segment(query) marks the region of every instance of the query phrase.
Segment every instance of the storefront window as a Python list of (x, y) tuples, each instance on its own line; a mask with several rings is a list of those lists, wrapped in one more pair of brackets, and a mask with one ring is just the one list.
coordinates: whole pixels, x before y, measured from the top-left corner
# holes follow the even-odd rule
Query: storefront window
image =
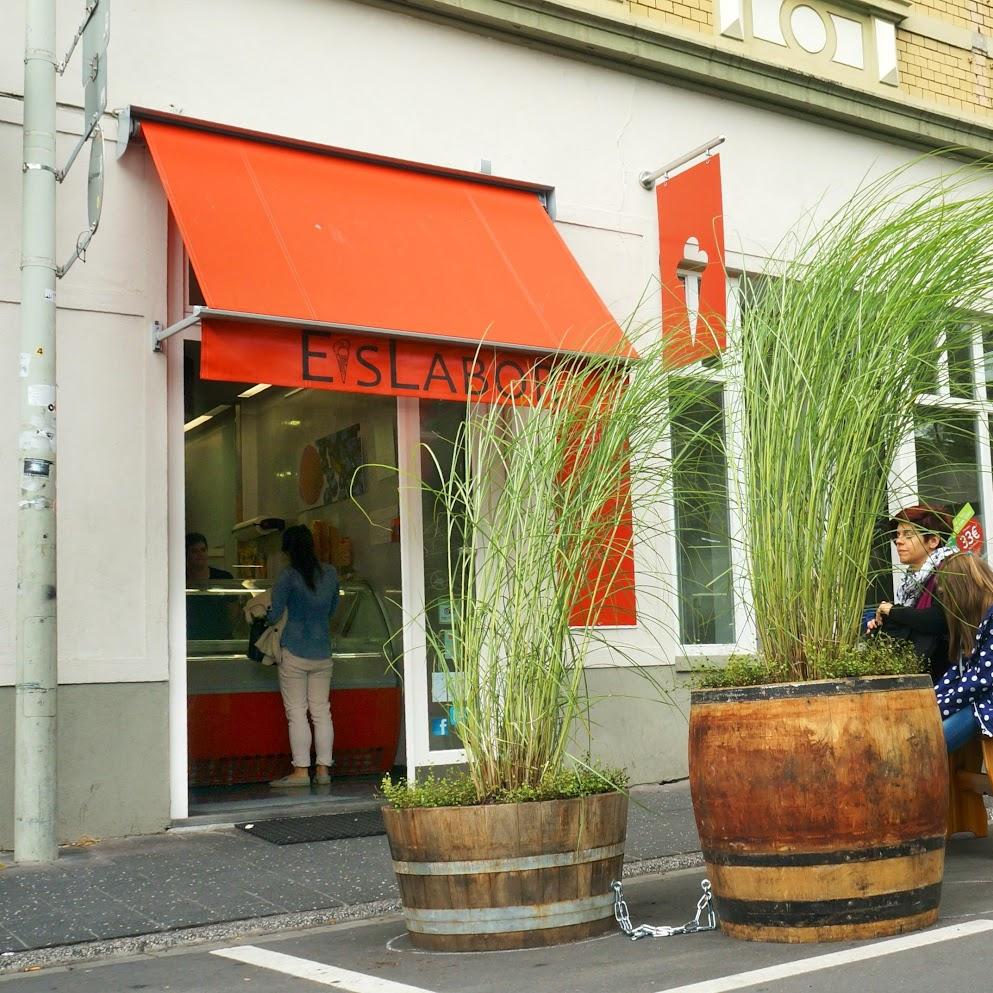
[(733, 591), (729, 526), (728, 479), (724, 440), (724, 399), (722, 383), (701, 381), (698, 400), (678, 415), (672, 427), (673, 452), (679, 467), (674, 479), (674, 499), (678, 565), (678, 584), (681, 640), (683, 644), (733, 644), (735, 639)]
[(919, 498), (922, 502), (943, 504), (951, 508), (953, 514), (967, 503), (971, 504), (977, 516), (983, 521), (983, 501), (978, 457), (976, 417), (973, 413), (932, 407), (921, 407), (918, 413), (915, 424), (917, 484)]
[(955, 325), (949, 332), (947, 357), (949, 381), (949, 392), (952, 397), (970, 400), (974, 398), (974, 387), (973, 364), (971, 341), (972, 329), (961, 325)]

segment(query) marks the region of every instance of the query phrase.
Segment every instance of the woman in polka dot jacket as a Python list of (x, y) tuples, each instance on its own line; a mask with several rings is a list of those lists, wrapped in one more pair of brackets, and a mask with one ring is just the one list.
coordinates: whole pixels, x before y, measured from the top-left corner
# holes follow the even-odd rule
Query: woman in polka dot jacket
[(953, 752), (979, 733), (993, 738), (993, 569), (977, 556), (964, 553), (954, 555), (942, 562), (937, 571), (937, 586), (939, 598), (944, 608), (949, 628), (949, 656), (954, 662), (936, 685), (935, 690), (948, 750)]

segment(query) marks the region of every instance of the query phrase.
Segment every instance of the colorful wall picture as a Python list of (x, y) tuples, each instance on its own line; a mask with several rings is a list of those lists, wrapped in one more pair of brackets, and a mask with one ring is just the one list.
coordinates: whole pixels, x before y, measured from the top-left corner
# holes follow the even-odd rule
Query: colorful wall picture
[(359, 468), (364, 462), (360, 434), (360, 424), (355, 424), (318, 439), (303, 449), (300, 460), (299, 479), (299, 493), (304, 504), (309, 507), (319, 506), (365, 494), (364, 470)]

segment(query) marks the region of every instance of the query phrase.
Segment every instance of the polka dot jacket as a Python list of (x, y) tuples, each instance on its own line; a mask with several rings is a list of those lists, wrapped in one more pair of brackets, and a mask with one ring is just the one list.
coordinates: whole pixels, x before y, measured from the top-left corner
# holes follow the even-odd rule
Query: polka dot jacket
[(962, 667), (957, 663), (952, 665), (935, 687), (938, 705), (943, 720), (971, 705), (985, 735), (993, 738), (993, 607), (984, 616), (977, 629), (975, 650)]

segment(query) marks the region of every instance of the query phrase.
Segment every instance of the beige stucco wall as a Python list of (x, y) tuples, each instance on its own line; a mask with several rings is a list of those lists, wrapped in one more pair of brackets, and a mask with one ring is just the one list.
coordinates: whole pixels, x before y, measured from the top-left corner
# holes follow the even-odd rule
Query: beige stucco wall
[[(67, 845), (86, 837), (103, 838), (158, 832), (169, 824), (168, 778), (162, 773), (163, 758), (167, 752), (167, 686), (157, 683), (70, 685), (59, 690), (58, 749), (58, 840)], [(0, 851), (13, 847), (14, 689), (0, 687)]]

